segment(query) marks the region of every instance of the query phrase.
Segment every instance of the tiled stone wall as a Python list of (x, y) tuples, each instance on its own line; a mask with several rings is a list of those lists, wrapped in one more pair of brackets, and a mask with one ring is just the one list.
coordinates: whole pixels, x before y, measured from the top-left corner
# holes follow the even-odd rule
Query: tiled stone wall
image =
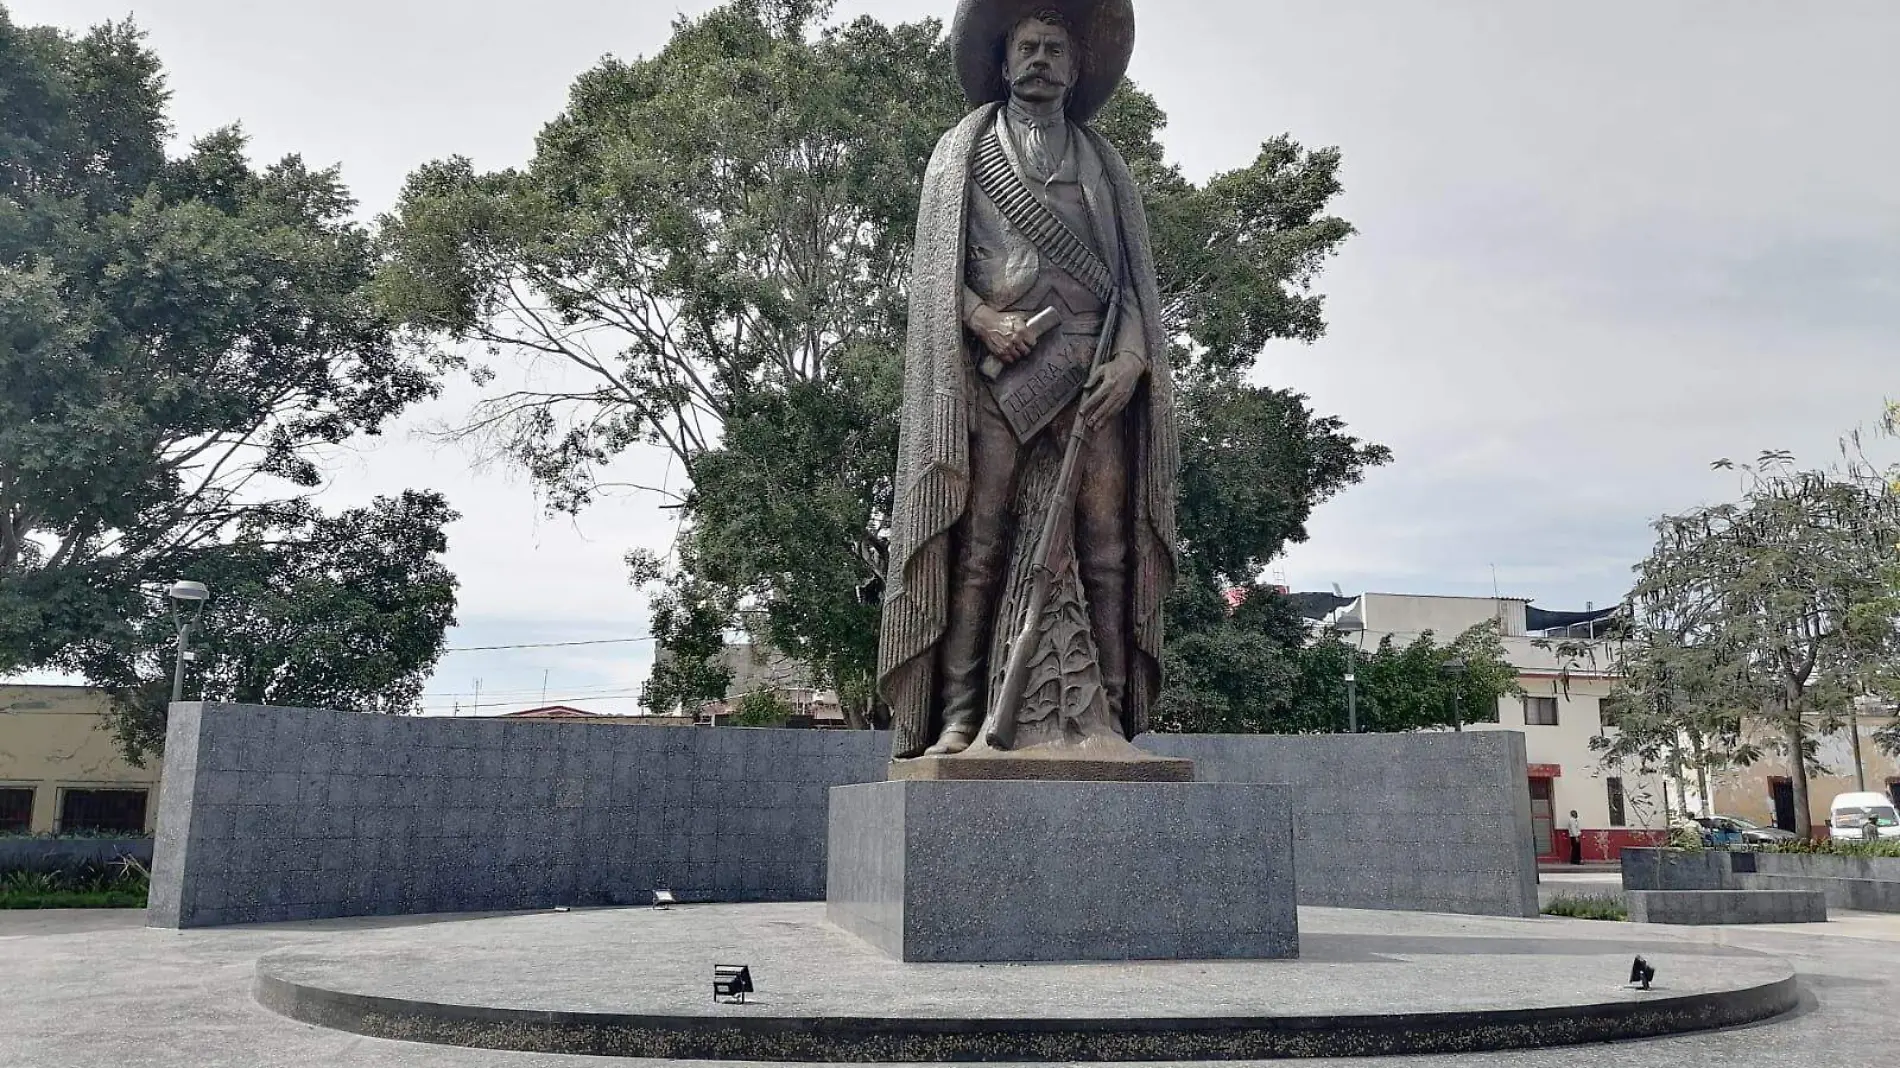
[[(159, 808), (149, 923), (179, 927), (346, 916), (645, 903), (654, 888), (670, 888), (687, 900), (822, 900), (829, 787), (883, 780), (890, 745), (888, 734), (844, 731), (770, 731), (378, 716), (253, 706), (181, 704), (171, 711)], [(1510, 732), (1459, 735), (1267, 737), (1147, 736), (1140, 743), (1154, 751), (1195, 758), (1202, 781), (1287, 783), (1296, 813), (1296, 866), (1302, 903), (1519, 915), (1535, 913), (1535, 892), (1522, 738)]]
[(1303, 905), (1523, 916), (1539, 914), (1524, 739), (1518, 732), (1487, 731), (1460, 733), (1270, 736), (1147, 735), (1138, 744), (1155, 753), (1194, 759), (1200, 781), (1292, 783), (1299, 899)]
[(1715, 890), (1694, 889), (1690, 890), (1631, 890), (1626, 892), (1630, 923), (1700, 925), (1795, 923), (1822, 923), (1827, 921), (1828, 897), (1819, 890)]
[(717, 900), (815, 900), (821, 897), (828, 787), (882, 776), (885, 738), (850, 732), (724, 730), (488, 720), (419, 719), (278, 708), (190, 704), (174, 706), (169, 724), (149, 924), (173, 928), (326, 917), (646, 903), (655, 887)]

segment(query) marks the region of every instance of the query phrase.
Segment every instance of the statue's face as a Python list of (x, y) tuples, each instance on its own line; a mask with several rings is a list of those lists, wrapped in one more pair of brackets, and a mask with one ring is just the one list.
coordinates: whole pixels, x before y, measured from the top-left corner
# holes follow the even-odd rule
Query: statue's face
[(1026, 101), (1044, 103), (1065, 98), (1075, 80), (1077, 63), (1069, 32), (1063, 27), (1046, 23), (1037, 18), (1030, 18), (1019, 24), (1011, 33), (1007, 43), (1004, 64), (1004, 76), (1014, 95)]

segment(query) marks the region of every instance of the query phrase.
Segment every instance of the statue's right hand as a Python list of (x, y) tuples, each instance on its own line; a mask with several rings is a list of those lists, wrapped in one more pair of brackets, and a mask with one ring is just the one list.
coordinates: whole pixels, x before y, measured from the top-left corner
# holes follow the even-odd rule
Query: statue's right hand
[(989, 351), (1006, 364), (1012, 363), (1027, 356), (1033, 347), (1033, 339), (1026, 316), (1011, 312), (999, 312), (985, 304), (977, 307), (971, 316), (971, 328)]

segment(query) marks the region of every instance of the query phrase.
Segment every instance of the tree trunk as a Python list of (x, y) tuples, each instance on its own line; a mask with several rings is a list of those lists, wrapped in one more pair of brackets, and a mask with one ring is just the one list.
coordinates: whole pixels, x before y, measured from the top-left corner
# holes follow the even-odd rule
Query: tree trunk
[(1706, 747), (1699, 732), (1691, 732), (1691, 746), (1700, 802), (1700, 814), (1704, 817), (1714, 816), (1713, 801), (1710, 795)]
[(1809, 805), (1809, 785), (1808, 772), (1805, 760), (1805, 732), (1797, 713), (1788, 725), (1787, 730), (1790, 753), (1789, 761), (1791, 789), (1795, 816), (1795, 832), (1800, 839), (1805, 840), (1812, 838), (1813, 831)]

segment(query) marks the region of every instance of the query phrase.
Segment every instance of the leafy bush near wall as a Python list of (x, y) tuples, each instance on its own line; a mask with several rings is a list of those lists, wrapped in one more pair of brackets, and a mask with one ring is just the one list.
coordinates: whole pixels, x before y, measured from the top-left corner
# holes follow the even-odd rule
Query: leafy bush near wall
[(1691, 852), (1700, 852), (1705, 848), (1700, 825), (1685, 817), (1678, 817), (1671, 822), (1667, 840), (1668, 848)]
[(1557, 897), (1541, 908), (1544, 915), (1592, 920), (1625, 921), (1629, 918), (1627, 906), (1620, 896), (1606, 895), (1575, 895)]
[(1900, 840), (1888, 840), (1871, 841), (1829, 838), (1818, 840), (1795, 840), (1762, 844), (1750, 847), (1752, 851), (1768, 853), (1847, 856), (1854, 857), (1900, 857)]
[(146, 833), (139, 833), (120, 831), (88, 830), (71, 830), (73, 831), (38, 832), (0, 831), (0, 840), (90, 841), (95, 840), (112, 840), (135, 841), (151, 840), (153, 835)]
[(150, 875), (146, 867), (135, 859), (127, 857), (108, 864), (83, 864), (68, 870), (46, 872), (16, 871), (0, 874), (0, 909), (91, 908), (144, 908), (147, 902)]

